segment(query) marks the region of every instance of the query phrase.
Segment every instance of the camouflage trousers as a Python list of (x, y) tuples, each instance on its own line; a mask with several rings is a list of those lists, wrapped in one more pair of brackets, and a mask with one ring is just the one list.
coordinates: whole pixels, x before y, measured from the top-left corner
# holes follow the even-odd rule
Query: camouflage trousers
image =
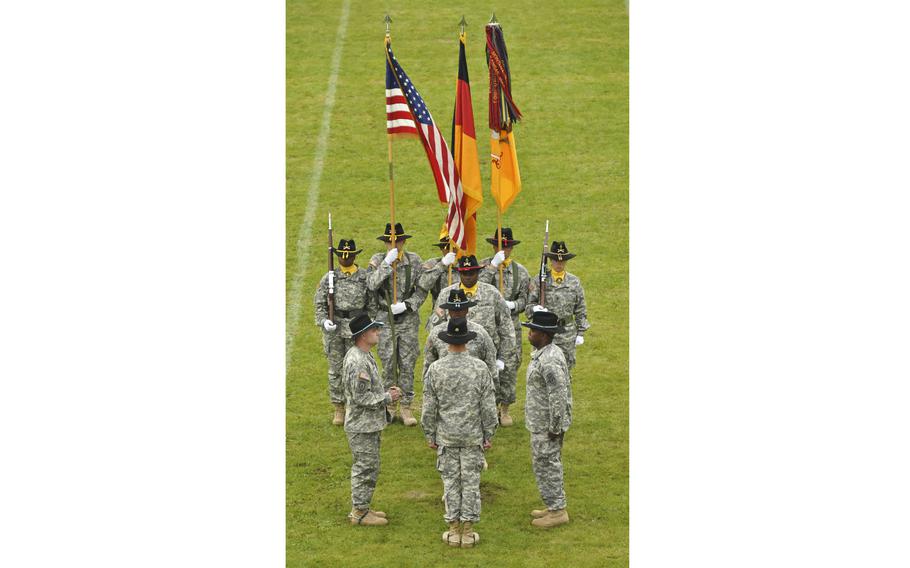
[(565, 332), (554, 335), (553, 342), (562, 350), (566, 360), (568, 368), (570, 371), (574, 368), (576, 360), (575, 355), (576, 347), (575, 342), (577, 334), (574, 324), (565, 325)]
[(354, 344), (352, 338), (345, 338), (339, 331), (323, 333), (323, 342), (324, 352), (328, 361), (328, 385), (330, 400), (333, 404), (344, 404), (344, 392), (342, 374), (343, 361), (346, 353)]
[(383, 385), (386, 390), (394, 384), (400, 387), (402, 391), (401, 404), (410, 405), (414, 397), (414, 371), (420, 348), (418, 340), (419, 322), (419, 315), (410, 313), (395, 323), (395, 329), (397, 344), (397, 360), (398, 380), (393, 375), (393, 347), (391, 325), (387, 322), (380, 330), (380, 341), (378, 347), (379, 356), (382, 363), (382, 373)]
[(484, 455), (481, 446), (461, 447), (440, 446), (437, 451), (437, 462), (436, 467), (441, 475), (444, 493), (445, 511), (444, 517), (447, 522), (454, 521), (466, 521), (475, 522), (479, 521), (481, 505), (480, 488), (480, 474), (483, 468)]
[(362, 433), (348, 431), (347, 436), (353, 459), (351, 470), (351, 495), (353, 507), (359, 510), (365, 510), (369, 509), (380, 469), (380, 451), (381, 431)]
[(516, 380), (518, 369), (521, 365), (522, 357), (521, 328), (515, 330), (516, 346), (508, 353), (507, 353), (504, 360), (505, 366), (503, 370), (499, 372), (497, 388), (496, 389), (496, 403), (514, 404), (516, 400)]
[(535, 475), (537, 485), (542, 499), (548, 510), (560, 510), (566, 508), (566, 499), (563, 481), (563, 466), (561, 460), (561, 451), (563, 444), (564, 432), (554, 440), (550, 440), (548, 432), (531, 432), (531, 443), (532, 469)]

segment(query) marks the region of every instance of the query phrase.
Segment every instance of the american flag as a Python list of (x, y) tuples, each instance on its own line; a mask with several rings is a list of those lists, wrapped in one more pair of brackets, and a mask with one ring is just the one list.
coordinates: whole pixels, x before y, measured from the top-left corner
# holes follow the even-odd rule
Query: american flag
[(430, 113), (419, 93), (392, 53), (390, 38), (386, 38), (386, 94), (387, 130), (389, 135), (418, 135), (425, 149), (436, 184), (440, 202), (449, 204), (446, 221), (451, 241), (463, 249), (466, 245), (466, 237), (464, 224), (465, 214), (465, 201), (461, 181), (448, 145), (434, 122)]

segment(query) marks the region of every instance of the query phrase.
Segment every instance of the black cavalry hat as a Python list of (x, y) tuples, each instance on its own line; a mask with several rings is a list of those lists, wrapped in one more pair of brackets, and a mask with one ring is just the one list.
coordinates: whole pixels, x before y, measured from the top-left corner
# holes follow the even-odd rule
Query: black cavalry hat
[[(395, 232), (396, 240), (404, 240), (412, 237), (405, 233), (401, 223), (395, 223)], [(377, 237), (377, 239), (386, 242), (391, 242), (391, 223), (387, 223), (386, 226), (384, 235)]]
[(449, 292), (448, 301), (439, 305), (441, 308), (451, 310), (463, 310), (477, 305), (477, 302), (473, 300), (468, 300), (465, 291), (459, 288), (455, 288)]
[(356, 249), (356, 245), (354, 240), (340, 239), (338, 246), (334, 249), (334, 253), (341, 258), (347, 258), (348, 255), (354, 255), (359, 254), (363, 251)]
[(538, 311), (533, 313), (529, 322), (522, 322), (521, 325), (527, 327), (552, 334), (565, 332), (564, 328), (558, 324), (558, 318), (555, 313), (547, 311)]
[(475, 255), (465, 255), (458, 259), (455, 269), (460, 272), (464, 272), (476, 270), (480, 270), (484, 267), (479, 265)]
[(550, 252), (544, 254), (546, 257), (552, 260), (559, 260), (557, 261), (569, 260), (575, 257), (575, 254), (570, 253), (564, 241), (553, 241)]
[[(513, 235), (511, 227), (503, 227), (502, 229), (503, 247), (510, 247), (518, 244), (522, 241), (512, 239)], [(486, 238), (487, 242), (494, 245), (498, 245), (498, 229), (494, 231), (492, 238)]]
[(468, 331), (467, 321), (466, 318), (453, 318), (448, 321), (447, 329), (438, 333), (438, 338), (444, 342), (450, 344), (464, 344), (476, 337), (476, 332)]
[(441, 249), (450, 246), (450, 238), (446, 235), (441, 237), (440, 238), (438, 243), (434, 243), (434, 247), (435, 245)]
[(349, 324), (349, 327), (353, 337), (355, 338), (362, 333), (373, 327), (382, 327), (384, 324), (378, 321), (372, 321), (367, 314), (362, 313), (354, 318)]

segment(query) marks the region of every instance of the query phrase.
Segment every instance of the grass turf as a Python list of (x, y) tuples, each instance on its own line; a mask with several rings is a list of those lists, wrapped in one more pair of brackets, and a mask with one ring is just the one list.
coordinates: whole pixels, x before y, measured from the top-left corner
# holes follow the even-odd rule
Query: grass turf
[[(332, 210), (336, 238), (354, 238), (364, 251), (360, 266), (383, 247), (375, 238), (388, 220), (387, 142), (384, 130), (383, 7), (352, 4), (346, 33), (315, 222), (310, 234), (300, 235), (342, 2), (335, 0), (319, 3), (287, 3), (287, 290), (291, 294), (300, 252), (309, 251), (309, 265), (303, 279), (302, 313), (289, 350), (287, 381), (287, 565), (292, 566), (490, 566), (627, 566), (628, 560), (628, 16), (624, 2), (581, 1), (565, 8), (539, 2), (515, 1), (497, 12), (508, 45), (516, 102), (526, 117), (515, 129), (524, 189), (504, 218), (521, 242), (513, 256), (534, 274), (538, 262), (545, 218), (550, 220), (551, 240), (565, 240), (578, 257), (567, 265), (584, 283), (591, 325), (574, 373), (575, 420), (566, 437), (563, 458), (571, 524), (545, 532), (531, 528), (527, 511), (540, 506), (523, 419), (524, 371), (530, 349), (526, 340), (512, 428), (499, 428), (482, 479), (481, 543), (473, 550), (452, 549), (442, 544), (441, 482), (419, 427), (406, 429), (398, 421), (383, 432), (382, 465), (373, 505), (389, 514), (388, 527), (352, 528), (345, 517), (350, 508), (349, 452), (342, 428), (332, 426), (320, 330), (313, 323), (312, 295), (325, 267), (325, 217)], [(488, 154), (483, 24), (489, 19), (491, 4), (473, 1), (431, 8), (408, 0), (392, 8), (394, 52), (420, 91), (444, 135), (449, 136), (457, 63), (457, 24), (463, 13), (468, 21), (468, 57), (480, 156)], [(394, 141), (397, 218), (413, 236), (408, 249), (430, 258), (443, 215), (425, 156), (417, 140)], [(479, 213), (480, 237), (491, 235), (496, 223), (495, 205), (489, 194), (489, 164), (481, 163), (485, 202)], [(482, 240), (477, 254), (487, 256), (491, 249)], [(421, 310), (424, 323), (430, 302)]]

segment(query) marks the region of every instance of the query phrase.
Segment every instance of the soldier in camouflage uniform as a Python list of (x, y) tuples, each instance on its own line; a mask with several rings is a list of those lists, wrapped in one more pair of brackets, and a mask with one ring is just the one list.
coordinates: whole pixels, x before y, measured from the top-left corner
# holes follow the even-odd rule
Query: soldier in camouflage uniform
[(502, 248), (499, 247), (498, 230), (494, 232), (493, 237), (485, 240), (493, 245), (494, 256), (481, 260), (480, 264), (488, 266), (480, 273), (479, 280), (500, 289), (500, 265), (502, 269), (502, 281), (501, 292), (510, 311), (513, 327), (515, 331), (515, 349), (506, 354), (504, 370), (500, 372), (497, 393), (497, 402), (500, 407), (500, 424), (506, 428), (514, 423), (509, 413), (509, 406), (516, 402), (516, 381), (518, 368), (521, 364), (522, 352), (521, 329), (519, 315), (527, 307), (530, 277), (527, 269), (511, 258), (512, 248), (521, 242), (513, 239), (512, 228), (502, 227)]
[(508, 306), (497, 289), (491, 285), (478, 281), (479, 273), (483, 268), (478, 263), (474, 254), (459, 258), (457, 269), (460, 273), (460, 282), (442, 290), (433, 316), (438, 323), (445, 320), (445, 312), (441, 305), (452, 290), (459, 289), (464, 291), (467, 298), (478, 303), (468, 313), (469, 320), (479, 324), (485, 329), (492, 339), (496, 350), (496, 366), (501, 373), (505, 366), (505, 360), (515, 349), (515, 334)]
[(452, 546), (471, 547), (480, 539), (472, 527), (479, 519), (481, 505), (480, 490), (480, 473), (483, 468), (483, 450), (489, 449), (497, 424), (494, 387), (489, 369), (479, 360), (469, 355), (465, 344), (475, 337), (475, 333), (468, 331), (466, 318), (450, 318), (446, 329), (438, 333), (438, 338), (448, 344), (449, 355), (431, 364), (424, 379), (424, 390), (421, 422), (429, 447), (437, 450), (437, 469), (441, 475), (444, 489), (445, 517), (450, 529), (443, 533), (443, 540)]
[(527, 428), (530, 432), (532, 466), (541, 497), (547, 508), (531, 511), (533, 526), (546, 528), (563, 524), (569, 521), (563, 482), (563, 469), (561, 457), (564, 435), (572, 422), (572, 397), (569, 370), (562, 351), (553, 343), (554, 335), (565, 332), (558, 322), (556, 314), (546, 311), (540, 311), (533, 314), (530, 321), (521, 324), (529, 328), (528, 339), (534, 349), (527, 370), (526, 379), (527, 383), (525, 412)]
[(323, 342), (324, 352), (328, 360), (328, 379), (330, 399), (335, 409), (333, 420), (333, 425), (342, 425), (344, 421), (344, 393), (341, 373), (344, 356), (353, 345), (349, 328), (349, 324), (353, 317), (362, 313), (367, 313), (372, 317), (375, 312), (374, 296), (367, 288), (367, 272), (359, 269), (355, 261), (356, 255), (363, 251), (358, 250), (354, 240), (341, 239), (338, 246), (334, 251), (340, 265), (331, 273), (334, 283), (334, 321), (328, 319), (328, 286), (330, 273), (326, 273), (320, 281), (314, 297), (315, 324), (323, 330)]
[[(391, 243), (391, 225), (387, 223), (385, 234), (376, 238), (386, 243), (387, 253), (376, 253), (370, 260), (367, 282), (369, 289), (375, 293), (378, 306), (377, 320), (387, 324), (382, 328), (378, 352), (382, 362), (383, 382), (386, 387), (396, 383), (403, 392), (401, 403), (401, 417), (405, 426), (415, 426), (417, 422), (411, 411), (411, 405), (414, 395), (414, 371), (419, 352), (419, 310), (427, 295), (427, 291), (417, 286), (422, 274), (422, 260), (417, 254), (404, 251), (406, 240), (412, 236), (405, 234), (401, 223), (395, 223), (395, 243)], [(396, 277), (397, 301), (392, 292), (392, 275), (394, 269)]]
[(566, 262), (577, 255), (570, 253), (564, 241), (553, 241), (550, 252), (545, 254), (551, 262), (552, 268), (545, 277), (545, 306), (539, 306), (539, 277), (531, 279), (526, 315), (530, 318), (534, 312), (545, 309), (558, 315), (559, 323), (566, 330), (555, 336), (554, 343), (562, 349), (570, 371), (575, 367), (575, 349), (584, 343), (584, 333), (590, 326), (587, 320), (584, 290), (578, 277), (566, 271)]
[[(452, 250), (449, 237), (444, 234), (434, 246), (440, 247), (441, 257), (430, 259), (423, 264), (423, 273), (418, 284), (431, 295), (433, 304), (435, 307), (441, 290), (446, 287), (459, 282), (459, 276), (457, 270), (451, 269), (457, 256)], [(428, 320), (427, 324), (429, 329), (432, 320)]]
[[(484, 362), (489, 369), (496, 385), (498, 372), (495, 360), (496, 350), (492, 339), (483, 327), (472, 321), (467, 321), (468, 331), (476, 333), (477, 337), (467, 343), (468, 353)], [(448, 354), (448, 344), (439, 338), (439, 333), (446, 330), (446, 324), (444, 321), (432, 329), (427, 338), (424, 353), (424, 363), (422, 376), (426, 375), (427, 370), (432, 363)], [(455, 289), (449, 292), (448, 302), (441, 304), (441, 307), (447, 310), (450, 318), (466, 318), (470, 307), (475, 306), (476, 302), (468, 300), (463, 290)]]
[(400, 390), (394, 386), (384, 393), (378, 369), (370, 349), (379, 342), (379, 330), (383, 324), (369, 319), (368, 315), (359, 315), (350, 322), (349, 328), (355, 344), (345, 355), (343, 366), (343, 377), (346, 406), (344, 429), (347, 435), (353, 458), (351, 477), (352, 510), (349, 516), (352, 525), (384, 525), (389, 523), (384, 512), (369, 510), (380, 468), (380, 453), (381, 433), (390, 419), (385, 408), (401, 396)]

